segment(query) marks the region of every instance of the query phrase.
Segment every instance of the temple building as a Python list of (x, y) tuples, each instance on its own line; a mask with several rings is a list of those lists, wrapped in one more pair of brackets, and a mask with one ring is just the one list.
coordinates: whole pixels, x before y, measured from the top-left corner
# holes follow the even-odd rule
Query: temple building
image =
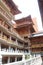
[(30, 49), (32, 54), (41, 54), (43, 60), (43, 32), (36, 32), (38, 33), (31, 34), (30, 39), (29, 37), (31, 44)]
[(19, 35), (20, 33), (21, 37), (27, 37), (30, 35), (32, 35), (30, 34), (36, 32), (34, 22), (31, 17), (30, 14), (29, 16), (22, 18), (18, 20), (15, 20), (16, 24), (15, 26), (14, 24), (14, 27), (18, 32)]
[(18, 32), (19, 35), (20, 33), (21, 37), (22, 37), (26, 40), (28, 40), (29, 44), (29, 48), (32, 55), (34, 54), (38, 55), (36, 54), (41, 54), (41, 55), (43, 59), (43, 43), (42, 45), (43, 41), (43, 32), (39, 32), (38, 29), (37, 22), (36, 18), (33, 18), (32, 20), (31, 16), (26, 16), (28, 17), (21, 18), (23, 19), (15, 20), (16, 24), (14, 27)]
[(31, 34), (37, 33), (38, 31), (37, 21), (36, 18), (34, 18), (32, 19), (30, 15), (28, 16), (14, 21), (17, 23), (14, 25), (14, 29), (16, 29), (16, 30), (21, 37), (22, 37), (29, 42), (29, 49), (31, 53), (31, 45), (32, 43), (30, 39), (28, 38), (31, 38)]
[[(33, 19), (32, 19), (30, 15), (21, 19), (17, 20), (15, 20), (15, 15), (19, 14), (20, 13), (22, 12), (20, 11), (19, 10), (13, 1), (14, 0), (0, 0), (0, 65), (26, 65), (31, 64), (31, 61), (34, 61), (36, 64), (36, 61), (39, 63), (38, 61), (40, 57), (41, 60), (40, 55), (39, 57), (35, 57), (35, 59), (33, 55), (33, 58), (31, 55), (31, 50), (32, 52), (31, 47), (31, 41), (29, 40), (31, 36), (31, 34), (32, 34), (38, 31), (37, 26), (35, 29), (36, 23), (33, 22), (37, 20)], [(28, 59), (30, 59), (30, 57), (34, 59), (32, 59), (30, 60), (30, 63)], [(13, 24), (14, 21), (16, 24)], [(28, 60), (28, 63), (27, 61)], [(20, 62), (17, 62), (18, 61)]]
[(23, 58), (24, 54), (24, 53), (28, 53), (29, 51), (29, 42), (25, 40), (25, 39), (20, 36), (14, 28), (13, 26), (12, 19), (14, 22), (15, 17), (13, 17), (17, 14), (21, 13), (18, 9), (14, 2), (11, 0), (0, 0), (0, 63), (3, 64), (9, 63), (17, 61), (23, 60), (24, 56)]

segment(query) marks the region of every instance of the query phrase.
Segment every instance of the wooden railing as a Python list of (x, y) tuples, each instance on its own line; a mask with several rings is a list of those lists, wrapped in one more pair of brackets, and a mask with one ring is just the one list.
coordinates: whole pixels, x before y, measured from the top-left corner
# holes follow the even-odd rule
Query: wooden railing
[(24, 22), (22, 23), (17, 25), (17, 27), (24, 25), (29, 25), (33, 23), (31, 22), (30, 22), (26, 21), (28, 22)]
[(38, 48), (43, 47), (43, 44), (36, 44), (31, 46), (33, 48)]

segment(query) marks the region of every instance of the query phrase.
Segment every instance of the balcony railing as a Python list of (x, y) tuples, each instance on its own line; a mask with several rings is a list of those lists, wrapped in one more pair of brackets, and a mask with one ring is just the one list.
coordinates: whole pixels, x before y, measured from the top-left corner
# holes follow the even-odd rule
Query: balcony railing
[(30, 52), (19, 50), (14, 50), (12, 47), (10, 50), (5, 48), (1, 48), (1, 51), (9, 53), (14, 53), (12, 52), (17, 53), (28, 53)]
[(9, 14), (1, 7), (0, 8), (0, 13), (1, 13), (5, 16), (10, 20), (11, 20), (11, 18)]
[(1, 39), (2, 43), (7, 44), (5, 43), (10, 44), (16, 46), (19, 48), (19, 47), (22, 48), (23, 48), (23, 45), (18, 44), (18, 42), (11, 40), (5, 36), (1, 36), (1, 32), (0, 35), (0, 41)]
[(41, 65), (42, 63), (42, 61), (41, 56), (39, 56), (26, 60), (16, 62), (5, 64), (1, 64), (4, 65)]

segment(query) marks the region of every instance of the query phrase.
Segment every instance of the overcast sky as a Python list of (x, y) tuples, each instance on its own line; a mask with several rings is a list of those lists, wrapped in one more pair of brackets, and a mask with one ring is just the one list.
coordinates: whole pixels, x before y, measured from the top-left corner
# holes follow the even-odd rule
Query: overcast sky
[(36, 17), (37, 18), (37, 22), (39, 31), (42, 30), (42, 25), (41, 18), (39, 10), (38, 4), (37, 0), (13, 0), (18, 7), (19, 9), (22, 13), (15, 16), (17, 17), (14, 18), (19, 19), (23, 17), (27, 17), (25, 16), (31, 15), (33, 19), (34, 18)]

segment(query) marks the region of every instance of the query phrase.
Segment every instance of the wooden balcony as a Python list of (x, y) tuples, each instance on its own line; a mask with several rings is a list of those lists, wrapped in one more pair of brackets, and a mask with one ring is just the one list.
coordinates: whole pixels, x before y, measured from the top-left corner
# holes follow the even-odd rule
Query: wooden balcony
[(31, 48), (39, 48), (43, 47), (43, 44), (38, 44), (36, 45), (37, 44), (33, 45), (32, 44)]
[(9, 20), (11, 20), (11, 16), (0, 6), (0, 14), (1, 14), (7, 18)]
[(10, 11), (9, 7), (5, 4), (4, 0), (0, 0), (0, 4), (6, 11), (7, 12), (8, 12), (12, 19), (13, 16), (10, 12)]
[(27, 21), (20, 24), (17, 24), (17, 27), (23, 27), (29, 25), (33, 24), (31, 23), (33, 22), (29, 22)]
[(11, 38), (5, 35), (0, 33), (0, 43), (7, 45), (10, 45), (18, 48), (22, 48), (22, 50), (24, 46), (18, 43), (16, 40), (10, 39)]

